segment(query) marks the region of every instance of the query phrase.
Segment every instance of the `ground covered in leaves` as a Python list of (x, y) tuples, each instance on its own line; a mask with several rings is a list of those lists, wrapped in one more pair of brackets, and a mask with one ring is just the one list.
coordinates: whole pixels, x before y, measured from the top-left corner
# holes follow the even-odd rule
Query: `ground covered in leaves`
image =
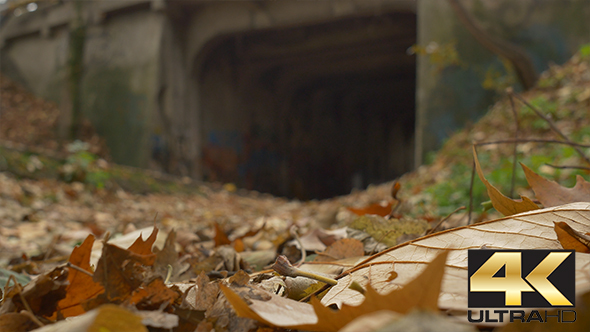
[[(451, 288), (449, 278), (463, 268), (465, 248), (511, 248), (512, 243), (523, 243), (521, 249), (566, 248), (587, 253), (590, 215), (588, 206), (560, 206), (575, 201), (589, 201), (585, 194), (590, 185), (580, 181), (573, 193), (533, 177), (537, 174), (571, 188), (576, 182), (576, 174), (588, 178), (590, 163), (586, 160), (590, 141), (590, 59), (577, 55), (565, 66), (555, 66), (543, 75), (537, 88), (522, 95), (508, 93), (477, 123), (453, 135), (429, 163), (397, 180), (329, 200), (300, 202), (237, 189), (232, 184), (205, 184), (110, 164), (107, 149), (88, 124), (84, 132), (84, 143), (61, 140), (55, 135), (59, 111), (54, 104), (36, 98), (8, 79), (1, 77), (0, 165), (0, 280), (5, 294), (0, 310), (0, 331), (92, 331), (102, 328), (123, 331), (272, 331), (286, 328), (319, 331), (354, 330), (389, 326), (403, 331), (408, 324), (427, 330), (472, 331), (476, 327), (462, 323), (461, 301), (462, 291)], [(528, 212), (527, 222), (538, 226), (526, 227), (520, 219), (493, 219), (516, 212)], [(506, 195), (536, 198), (528, 205), (494, 193), (491, 185)], [(481, 176), (474, 173), (472, 143), (476, 142)], [(490, 228), (524, 236), (490, 238)], [(568, 213), (583, 216), (584, 222), (569, 226)], [(580, 293), (579, 310), (588, 310), (589, 297)], [(512, 168), (514, 157), (535, 173)], [(590, 280), (576, 279), (581, 290), (590, 289)], [(335, 303), (342, 309), (336, 312), (323, 306)], [(485, 232), (481, 237), (469, 233), (479, 228)], [(450, 317), (433, 313), (443, 308)], [(553, 210), (536, 210), (538, 203)], [(466, 209), (443, 218), (463, 205)], [(448, 255), (442, 249), (457, 248)], [(506, 140), (519, 140), (517, 147)], [(504, 330), (519, 329), (508, 324)], [(322, 297), (322, 304), (311, 295)]]

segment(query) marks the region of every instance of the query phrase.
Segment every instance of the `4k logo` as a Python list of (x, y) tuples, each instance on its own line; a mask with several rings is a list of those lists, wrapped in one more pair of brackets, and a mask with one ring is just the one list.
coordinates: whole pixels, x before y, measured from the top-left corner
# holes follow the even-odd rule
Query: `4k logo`
[(469, 250), (468, 255), (469, 288), (468, 297), (468, 304), (469, 308), (510, 307), (572, 307), (575, 303), (575, 256), (572, 251), (562, 250)]

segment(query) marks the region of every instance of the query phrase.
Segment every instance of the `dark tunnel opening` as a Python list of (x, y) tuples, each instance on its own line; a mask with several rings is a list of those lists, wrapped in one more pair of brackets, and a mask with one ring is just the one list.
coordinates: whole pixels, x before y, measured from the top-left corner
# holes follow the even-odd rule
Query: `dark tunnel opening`
[(198, 78), (203, 134), (203, 167), (205, 180), (232, 182), (240, 187), (292, 198), (307, 199), (321, 199), (349, 193), (354, 188), (364, 188), (369, 184), (392, 180), (413, 168), (415, 112), (416, 60), (405, 51), (416, 42), (416, 16), (412, 13), (391, 13), (386, 15), (348, 18), (309, 26), (290, 27), (243, 33), (220, 37), (203, 57)]

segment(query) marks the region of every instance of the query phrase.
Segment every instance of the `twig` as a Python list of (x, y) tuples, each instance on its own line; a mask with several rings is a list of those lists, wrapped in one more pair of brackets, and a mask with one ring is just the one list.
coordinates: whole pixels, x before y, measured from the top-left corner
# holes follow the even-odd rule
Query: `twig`
[(307, 271), (305, 271), (291, 265), (289, 261), (284, 255), (279, 255), (276, 260), (272, 267), (274, 271), (284, 276), (288, 276), (293, 278), (298, 277), (304, 277), (314, 279), (332, 286), (338, 283), (335, 279), (330, 278)]
[[(529, 108), (534, 111), (537, 115), (548, 123), (551, 129), (567, 142), (571, 142), (556, 126), (554, 122), (548, 117), (543, 114), (539, 110), (517, 94), (511, 93), (513, 95)], [(579, 155), (590, 165), (590, 160), (579, 147), (574, 146), (574, 148)]]
[(475, 172), (475, 160), (473, 160), (472, 164), (472, 168), (470, 184), (469, 199), (468, 219), (468, 220), (467, 224), (470, 225), (471, 223), (471, 217), (473, 210), (473, 191)]
[(16, 289), (17, 293), (21, 299), (22, 303), (26, 310), (21, 310), (21, 313), (27, 316), (36, 324), (41, 327), (45, 325), (36, 317), (24, 295), (22, 294), (23, 288), (17, 281), (15, 275), (10, 275), (5, 285), (4, 296), (8, 293), (8, 286), (12, 280), (14, 284), (14, 288)]
[[(34, 314), (27, 310), (21, 310), (20, 313), (26, 316), (32, 321), (40, 327), (46, 326), (34, 315)], [(22, 298), (22, 295), (21, 296)], [(23, 300), (24, 302), (24, 299)]]
[(566, 141), (562, 141), (547, 139), (507, 139), (505, 140), (488, 141), (480, 142), (475, 142), (474, 145), (479, 146), (495, 144), (516, 143), (526, 143), (530, 142), (537, 143), (551, 143), (562, 144), (566, 145), (582, 147), (586, 148), (590, 148), (590, 144), (583, 144), (574, 142)]
[(71, 268), (80, 272), (86, 274), (91, 277), (94, 277), (93, 273), (90, 272), (80, 267), (75, 265), (70, 262), (67, 262), (66, 265), (69, 268)]
[(463, 210), (467, 208), (464, 206), (462, 206), (456, 209), (444, 218), (439, 221), (436, 226), (429, 230), (426, 234), (427, 235), (428, 235), (434, 232), (442, 223), (450, 218), (450, 216), (461, 210)]
[[(513, 90), (514, 89), (510, 88), (506, 90), (508, 91), (509, 99), (515, 122), (515, 132), (514, 139), (518, 141), (519, 127), (519, 123), (517, 114), (513, 98)], [(514, 192), (516, 177), (517, 152), (517, 144), (515, 141), (513, 152), (513, 164), (511, 184), (510, 191), (510, 196), (512, 199)]]
[(545, 163), (545, 165), (546, 165), (553, 168), (562, 169), (579, 169), (586, 170), (590, 171), (590, 167), (581, 166), (571, 165), (554, 165)]
[(167, 272), (166, 277), (164, 283), (167, 284), (168, 284), (170, 279), (172, 275), (173, 269), (172, 265), (168, 264), (167, 267)]

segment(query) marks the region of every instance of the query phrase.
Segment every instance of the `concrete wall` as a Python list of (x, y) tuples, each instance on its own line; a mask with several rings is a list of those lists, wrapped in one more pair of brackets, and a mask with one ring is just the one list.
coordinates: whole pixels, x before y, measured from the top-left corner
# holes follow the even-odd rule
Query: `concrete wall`
[(84, 55), (84, 70), (81, 95), (83, 113), (94, 125), (98, 133), (106, 139), (113, 159), (122, 163), (135, 166), (147, 166), (151, 156), (151, 147), (150, 136), (154, 129), (153, 121), (157, 106), (157, 96), (159, 81), (160, 50), (164, 17), (159, 13), (147, 9), (119, 15), (114, 15), (98, 25), (92, 25), (87, 28)]

